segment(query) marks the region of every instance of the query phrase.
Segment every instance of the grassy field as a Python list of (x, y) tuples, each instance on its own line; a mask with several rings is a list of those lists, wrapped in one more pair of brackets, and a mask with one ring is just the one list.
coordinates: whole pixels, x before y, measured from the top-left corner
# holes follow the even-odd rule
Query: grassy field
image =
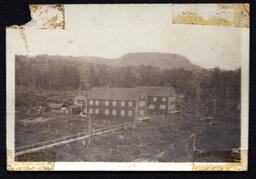
[[(222, 124), (213, 126), (209, 126), (209, 122), (198, 120), (194, 116), (181, 114), (174, 114), (170, 116), (166, 116), (164, 121), (163, 119), (154, 117), (153, 120), (141, 123), (137, 123), (136, 128), (129, 127), (129, 128), (93, 137), (89, 146), (87, 146), (87, 140), (85, 140), (85, 146), (82, 141), (81, 141), (58, 146), (44, 151), (42, 153), (53, 153), (55, 161), (114, 161), (119, 162), (142, 161), (153, 161), (168, 162), (173, 161), (177, 162), (200, 161), (214, 161), (218, 162), (231, 161), (234, 159), (230, 150), (239, 146), (239, 135), (235, 129), (231, 127), (224, 128)], [(63, 119), (54, 121), (56, 125), (52, 125), (52, 129), (48, 128), (49, 131), (61, 131), (67, 135), (77, 132), (80, 129), (84, 129), (82, 126), (80, 121), (72, 119), (72, 125), (75, 126), (76, 131), (72, 131), (73, 127), (71, 127), (69, 131), (68, 128), (63, 128), (57, 124), (61, 121), (61, 125), (64, 125)], [(36, 153), (30, 156), (22, 157), (19, 159), (29, 161), (33, 155), (34, 160), (47, 160), (47, 158), (44, 159), (35, 157)], [(27, 134), (29, 141), (31, 141), (31, 136), (38, 139), (43, 135), (35, 130), (35, 135)], [(194, 139), (191, 134), (197, 135), (196, 146), (196, 151), (193, 151), (193, 145)], [(198, 155), (197, 151), (205, 150), (208, 151), (208, 155)], [(48, 138), (53, 138), (59, 136), (52, 132), (47, 133)], [(94, 125), (96, 129), (96, 123), (103, 124), (105, 123), (102, 121), (95, 121)]]
[[(153, 116), (151, 121), (137, 123), (135, 128), (131, 127), (93, 137), (89, 146), (87, 140), (75, 142), (58, 146), (42, 151), (18, 157), (17, 160), (22, 161), (47, 161), (51, 160), (58, 161), (100, 161), (123, 162), (129, 162), (133, 161), (138, 162), (143, 161), (174, 162), (205, 161), (218, 162), (227, 162), (239, 158), (230, 151), (234, 148), (239, 148), (240, 144), (240, 126), (239, 115), (231, 113), (228, 118), (224, 117), (212, 118), (195, 117), (195, 104), (179, 104), (180, 108), (180, 113), (165, 116), (164, 120), (159, 116)], [(77, 115), (61, 113), (54, 113), (46, 112), (34, 117), (29, 114), (19, 112), (25, 109), (21, 106), (17, 108), (15, 132), (15, 146), (21, 146), (52, 139), (63, 137), (87, 130), (88, 126), (88, 120)], [(95, 129), (127, 122), (125, 119), (113, 119), (108, 123), (105, 119), (99, 118), (93, 118), (93, 128)], [(30, 122), (25, 121), (30, 118)]]

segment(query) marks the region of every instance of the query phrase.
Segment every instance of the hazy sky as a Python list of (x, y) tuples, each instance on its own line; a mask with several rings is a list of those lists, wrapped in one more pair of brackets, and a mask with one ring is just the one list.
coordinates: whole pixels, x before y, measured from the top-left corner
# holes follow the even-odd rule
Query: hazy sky
[[(65, 6), (66, 30), (24, 30), (30, 51), (29, 55), (47, 54), (52, 55), (93, 56), (97, 56), (113, 58), (118, 57), (130, 52), (163, 52), (180, 54), (188, 58), (191, 62), (204, 67), (212, 67), (219, 66), (226, 69), (233, 69), (241, 65), (241, 41), (242, 33), (248, 35), (248, 29), (229, 27), (190, 25), (172, 24), (171, 19), (171, 5), (163, 5), (71, 5)], [(8, 33), (10, 44), (15, 45), (17, 49), (17, 54), (26, 54), (23, 41), (21, 38), (20, 33), (14, 30), (12, 33)]]

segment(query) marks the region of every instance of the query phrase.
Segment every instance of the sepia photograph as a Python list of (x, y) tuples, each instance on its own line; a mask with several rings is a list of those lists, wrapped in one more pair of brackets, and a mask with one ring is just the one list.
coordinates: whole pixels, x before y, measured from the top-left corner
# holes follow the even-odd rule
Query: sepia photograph
[[(7, 123), (7, 141), (13, 150), (14, 162), (84, 162), (95, 163), (100, 162), (107, 163), (159, 163), (163, 164), (176, 163), (225, 163), (241, 164), (248, 141), (248, 103), (248, 91), (248, 73), (249, 53), (249, 27), (232, 26), (225, 21), (224, 25), (212, 25), (209, 17), (206, 25), (189, 23), (182, 20), (181, 14), (186, 16), (194, 6), (198, 7), (197, 16), (204, 18), (204, 12), (224, 12), (217, 9), (218, 5), (210, 4), (204, 9), (203, 5), (184, 5), (162, 4), (150, 5), (143, 4), (115, 5), (57, 5), (50, 8), (57, 9), (54, 23), (63, 25), (57, 11), (65, 6), (65, 26), (46, 28), (40, 28), (39, 22), (33, 19), (22, 28), (7, 28), (7, 57), (12, 58), (11, 67), (9, 72), (10, 94), (8, 101), (13, 111), (13, 122)], [(34, 6), (34, 17), (45, 10), (46, 5)], [(234, 17), (231, 7), (221, 19)]]

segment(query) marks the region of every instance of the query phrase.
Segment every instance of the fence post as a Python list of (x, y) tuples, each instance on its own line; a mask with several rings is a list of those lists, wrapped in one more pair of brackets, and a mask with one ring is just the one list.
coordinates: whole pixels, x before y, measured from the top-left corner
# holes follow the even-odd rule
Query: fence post
[(133, 118), (133, 128), (137, 127), (136, 126), (135, 124), (136, 118), (136, 107), (134, 107)]
[(165, 120), (165, 116), (163, 111), (162, 116), (162, 120)]
[(90, 113), (88, 116), (89, 117), (88, 126), (89, 135), (88, 142), (88, 146), (91, 142), (91, 140), (92, 128), (91, 115)]

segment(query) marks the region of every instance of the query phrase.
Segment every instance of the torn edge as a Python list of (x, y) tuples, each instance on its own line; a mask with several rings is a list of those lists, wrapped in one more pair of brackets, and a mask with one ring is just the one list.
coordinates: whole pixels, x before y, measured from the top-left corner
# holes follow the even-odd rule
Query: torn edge
[(31, 17), (32, 18), (29, 22), (25, 24), (20, 26), (16, 25), (10, 26), (6, 28), (11, 29), (65, 29), (65, 14), (64, 5), (58, 5), (60, 4), (56, 5), (29, 5)]

